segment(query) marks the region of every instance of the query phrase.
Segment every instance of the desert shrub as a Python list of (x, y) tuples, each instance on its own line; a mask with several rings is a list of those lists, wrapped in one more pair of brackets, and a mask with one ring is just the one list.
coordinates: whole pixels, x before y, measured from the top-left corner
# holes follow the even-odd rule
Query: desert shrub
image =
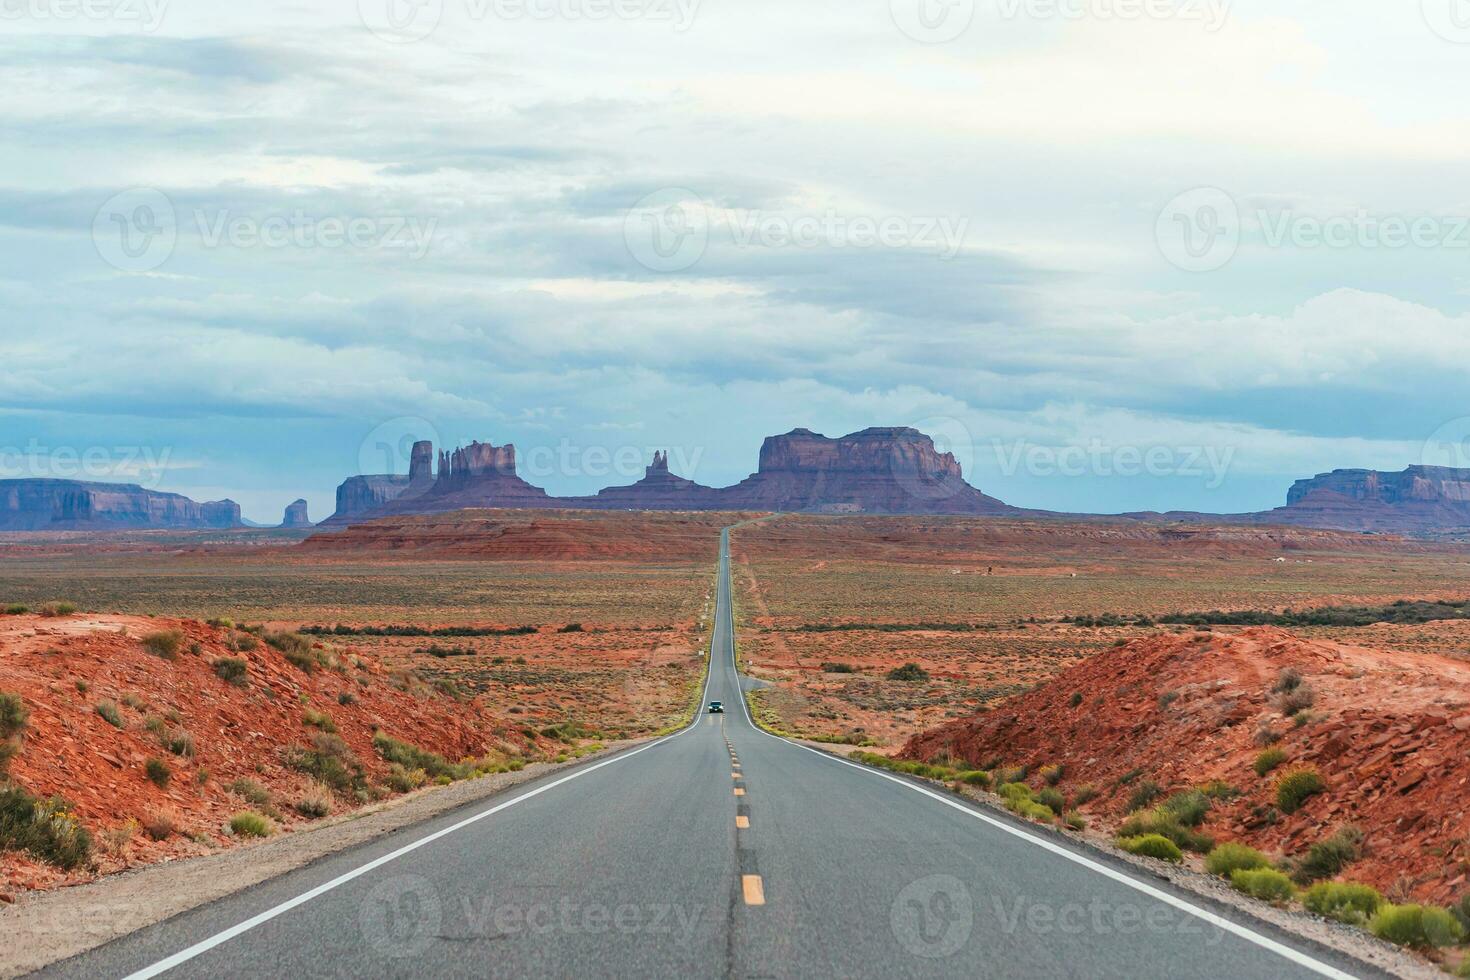
[(150, 633), (142, 637), (140, 642), (149, 652), (165, 660), (172, 661), (176, 659), (184, 637), (183, 633), (177, 629)]
[(1199, 787), (1200, 792), (1211, 799), (1230, 799), (1241, 795), (1240, 789), (1222, 780), (1212, 780)]
[(1464, 931), (1459, 922), (1447, 910), (1414, 904), (1399, 905), (1383, 904), (1369, 921), (1368, 926), (1373, 935), (1402, 946), (1427, 949), (1457, 944), (1464, 938)]
[(308, 725), (319, 729), (324, 732), (331, 733), (336, 733), (337, 727), (329, 715), (309, 708), (303, 711), (303, 722)]
[(1034, 799), (1030, 787), (1023, 783), (1012, 782), (1002, 784), (997, 787), (996, 793), (1009, 803), (1014, 802)]
[(218, 677), (226, 682), (238, 687), (245, 687), (248, 682), (248, 668), (247, 661), (242, 658), (222, 657), (214, 660), (211, 665), (214, 672)]
[(1238, 869), (1229, 874), (1232, 887), (1254, 898), (1274, 902), (1286, 901), (1294, 896), (1295, 890), (1291, 880), (1284, 874), (1272, 868), (1258, 868), (1254, 869)]
[(1082, 703), (1083, 697), (1082, 692), (1073, 692), (1068, 701), (1070, 707), (1076, 708)]
[(151, 757), (146, 760), (144, 767), (146, 778), (160, 788), (166, 788), (172, 776), (172, 770), (164, 760), (155, 757)]
[(1185, 826), (1173, 814), (1158, 808), (1145, 811), (1136, 812), (1128, 817), (1118, 829), (1118, 835), (1126, 837), (1153, 835), (1163, 836), (1182, 849), (1207, 853), (1214, 847), (1213, 837)]
[(29, 607), (23, 604), (9, 604), (4, 607), (4, 613), (8, 615), (22, 615), (29, 612)]
[(390, 765), (386, 781), (387, 785), (396, 792), (405, 793), (420, 788), (428, 781), (428, 774), (421, 768), (408, 769), (401, 764), (395, 762)]
[(145, 815), (140, 822), (141, 827), (148, 836), (155, 841), (163, 841), (174, 835), (177, 831), (177, 817), (172, 813), (165, 810), (157, 810)]
[(1192, 789), (1173, 794), (1160, 804), (1159, 810), (1172, 816), (1182, 825), (1188, 827), (1198, 827), (1204, 820), (1211, 806), (1211, 800), (1200, 790)]
[(37, 610), (42, 617), (51, 618), (72, 615), (77, 611), (77, 607), (74, 603), (63, 601), (45, 603)]
[(1256, 774), (1263, 777), (1281, 764), (1287, 757), (1285, 751), (1279, 748), (1269, 748), (1258, 754), (1254, 762), (1253, 767)]
[(1262, 747), (1270, 746), (1280, 741), (1281, 735), (1276, 730), (1270, 718), (1261, 718), (1253, 736), (1253, 743)]
[(894, 681), (915, 682), (929, 681), (931, 675), (916, 663), (908, 662), (888, 672), (887, 678)]
[(181, 729), (172, 729), (167, 732), (163, 739), (163, 744), (172, 754), (186, 758), (191, 758), (195, 755), (196, 749), (195, 742), (191, 734)]
[(1029, 770), (1027, 766), (1013, 767), (1003, 767), (998, 764), (989, 765), (981, 767), (991, 770), (997, 784), (1001, 785), (1009, 783), (1021, 783), (1027, 778)]
[(333, 803), (330, 791), (323, 787), (313, 787), (299, 800), (293, 805), (297, 812), (310, 819), (319, 819), (329, 815), (332, 811)]
[(1271, 867), (1271, 862), (1262, 852), (1238, 842), (1226, 842), (1218, 845), (1210, 851), (1205, 860), (1205, 868), (1208, 873), (1228, 877), (1236, 870), (1254, 870)]
[(1290, 814), (1295, 812), (1312, 796), (1323, 792), (1326, 788), (1325, 783), (1314, 768), (1304, 766), (1288, 771), (1278, 780), (1276, 788), (1277, 806), (1283, 813)]
[(237, 652), (248, 652), (256, 650), (259, 646), (259, 640), (253, 635), (246, 633), (240, 633), (233, 636), (230, 643), (231, 648)]
[(1039, 802), (1032, 800), (1022, 800), (1012, 810), (1024, 818), (1040, 822), (1051, 823), (1056, 819), (1056, 812), (1049, 807)]
[(162, 738), (166, 730), (166, 725), (162, 717), (151, 715), (144, 719), (144, 726), (147, 731)]
[(1154, 802), (1163, 792), (1158, 783), (1150, 779), (1145, 779), (1138, 783), (1134, 788), (1128, 800), (1128, 810), (1132, 812), (1145, 808)]
[(1347, 825), (1339, 828), (1327, 837), (1311, 845), (1305, 855), (1295, 863), (1293, 876), (1297, 882), (1304, 885), (1320, 879), (1334, 877), (1350, 864), (1362, 856), (1363, 832), (1356, 827)]
[(1278, 694), (1275, 700), (1275, 705), (1280, 712), (1287, 716), (1294, 716), (1315, 704), (1316, 692), (1310, 684), (1302, 684), (1291, 690)]
[(0, 692), (0, 739), (12, 739), (22, 735), (28, 723), (29, 712), (20, 696), (12, 693)]
[(1370, 886), (1347, 882), (1321, 882), (1308, 889), (1303, 897), (1303, 904), (1310, 911), (1322, 916), (1355, 925), (1365, 925), (1377, 912), (1384, 903), (1382, 895)]
[(1087, 821), (1081, 814), (1074, 810), (1065, 812), (1063, 820), (1067, 827), (1075, 831), (1081, 831), (1086, 829), (1087, 825)]
[(823, 662), (820, 669), (825, 673), (851, 674), (856, 672), (854, 666), (848, 663), (832, 662)]
[(344, 792), (364, 782), (362, 767), (346, 742), (336, 735), (319, 731), (313, 738), (311, 748), (294, 746), (286, 750), (286, 764), (291, 768), (308, 775), (339, 792)]
[(1044, 782), (1049, 786), (1056, 786), (1064, 776), (1066, 771), (1065, 765), (1061, 764), (1043, 765), (1038, 771), (1038, 773)]
[(1143, 835), (1118, 838), (1117, 844), (1121, 849), (1130, 854), (1155, 858), (1175, 863), (1181, 862), (1183, 858), (1182, 853), (1177, 845), (1167, 838), (1156, 834), (1145, 834)]
[(229, 822), (229, 826), (232, 833), (239, 837), (248, 837), (261, 838), (269, 836), (273, 833), (273, 826), (269, 818), (261, 814), (247, 811), (234, 815)]
[(232, 629), (236, 626), (233, 619), (226, 617), (216, 617), (207, 620), (206, 625), (217, 628)]
[(71, 812), (71, 804), (59, 797), (38, 799), (19, 786), (0, 787), (0, 849), (25, 851), (38, 859), (68, 870), (89, 864), (92, 848), (92, 837)]
[(982, 770), (967, 770), (959, 773), (958, 778), (959, 781), (968, 785), (980, 786), (983, 790), (991, 785), (992, 781), (990, 774)]
[(1272, 689), (1272, 693), (1288, 693), (1297, 689), (1302, 684), (1302, 676), (1295, 668), (1285, 668), (1279, 673), (1277, 681)]
[(1084, 784), (1076, 789), (1074, 793), (1074, 804), (1079, 806), (1088, 802), (1097, 797), (1099, 791), (1091, 784)]
[(1052, 786), (1048, 786), (1037, 793), (1035, 799), (1040, 803), (1048, 807), (1055, 813), (1059, 814), (1064, 812), (1066, 808), (1066, 801), (1062, 792)]
[(583, 624), (579, 623), (569, 623), (559, 629), (558, 632), (563, 633), (577, 633), (584, 632)]
[(338, 694), (337, 700), (340, 706), (348, 706), (357, 703), (358, 700), (355, 694), (350, 691), (344, 691)]
[(255, 806), (264, 806), (269, 804), (271, 797), (270, 792), (262, 785), (247, 778), (240, 778), (230, 784), (229, 790)]
[(1159, 695), (1157, 704), (1160, 710), (1166, 710), (1180, 696), (1180, 692), (1176, 691), (1168, 691)]
[(374, 747), (385, 761), (399, 764), (409, 769), (422, 769), (431, 777), (447, 775), (454, 779), (460, 779), (468, 775), (467, 766), (450, 763), (438, 754), (391, 737), (380, 731), (374, 734), (373, 741)]
[(102, 701), (95, 706), (96, 713), (114, 727), (121, 729), (125, 726), (118, 707), (113, 701)]

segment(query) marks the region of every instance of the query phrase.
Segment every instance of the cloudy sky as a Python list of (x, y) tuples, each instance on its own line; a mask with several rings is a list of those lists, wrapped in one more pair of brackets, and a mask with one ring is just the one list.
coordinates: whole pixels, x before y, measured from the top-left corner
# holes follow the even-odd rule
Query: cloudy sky
[(320, 519), (345, 475), (401, 469), (404, 440), (515, 442), (526, 478), (562, 494), (633, 481), (652, 449), (669, 447), (675, 471), (720, 486), (751, 471), (763, 436), (801, 426), (836, 435), (872, 425), (916, 425), (958, 454), (974, 484), (1014, 504), (1091, 511), (1181, 508), (1231, 512), (1277, 505), (1293, 479), (1335, 467), (1461, 462), (1470, 426), (1470, 191), (1463, 97), (1470, 74), (1470, 2), (1446, 0), (391, 0), (280, 5), (189, 0), (0, 0), (0, 365), (0, 475), (127, 479), (201, 498), (234, 497), (259, 521), (304, 495)]

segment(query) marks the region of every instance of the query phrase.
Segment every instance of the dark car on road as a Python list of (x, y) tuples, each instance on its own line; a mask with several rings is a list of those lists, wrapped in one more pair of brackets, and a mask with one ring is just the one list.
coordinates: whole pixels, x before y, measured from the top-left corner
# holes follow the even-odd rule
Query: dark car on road
[(708, 713), (724, 713), (723, 703), (720, 701), (710, 701), (708, 708)]

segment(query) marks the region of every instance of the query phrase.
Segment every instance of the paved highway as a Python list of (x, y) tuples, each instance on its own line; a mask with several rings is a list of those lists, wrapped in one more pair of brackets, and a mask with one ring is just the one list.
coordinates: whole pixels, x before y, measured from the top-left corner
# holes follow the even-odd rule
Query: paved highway
[(86, 977), (467, 976), (518, 977), (1290, 977), (1372, 975), (1356, 963), (1177, 892), (1127, 866), (1076, 848), (1062, 837), (984, 810), (925, 784), (862, 767), (760, 732), (745, 712), (735, 664), (727, 534), (722, 536), (717, 610), (705, 700), (724, 700), (728, 714), (702, 715), (684, 732), (615, 756), (562, 771), (169, 920), (50, 969), (47, 975)]

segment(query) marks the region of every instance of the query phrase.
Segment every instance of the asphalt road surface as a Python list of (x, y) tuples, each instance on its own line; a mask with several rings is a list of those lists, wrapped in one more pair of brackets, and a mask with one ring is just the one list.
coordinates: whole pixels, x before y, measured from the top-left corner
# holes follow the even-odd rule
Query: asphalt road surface
[(1287, 977), (1373, 975), (1358, 963), (1192, 897), (1051, 833), (969, 804), (929, 785), (870, 769), (762, 733), (745, 712), (735, 665), (726, 532), (722, 537), (717, 611), (705, 700), (723, 700), (727, 714), (702, 714), (683, 732), (612, 757), (569, 768), (171, 919), (50, 969), (54, 976), (300, 977), (305, 976), (681, 977)]

